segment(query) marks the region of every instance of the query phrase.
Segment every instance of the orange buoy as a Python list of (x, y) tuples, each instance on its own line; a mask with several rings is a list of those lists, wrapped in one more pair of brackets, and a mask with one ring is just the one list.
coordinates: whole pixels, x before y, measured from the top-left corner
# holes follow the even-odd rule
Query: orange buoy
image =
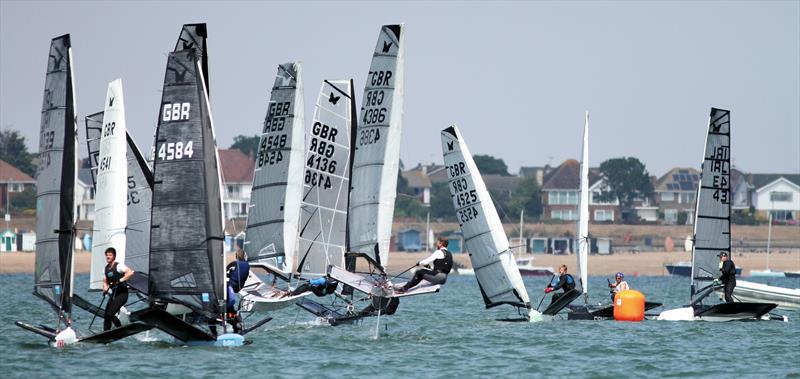
[(645, 309), (645, 296), (641, 292), (633, 290), (625, 290), (616, 294), (614, 298), (614, 307), (613, 311), (614, 319), (618, 321), (641, 321), (644, 319)]

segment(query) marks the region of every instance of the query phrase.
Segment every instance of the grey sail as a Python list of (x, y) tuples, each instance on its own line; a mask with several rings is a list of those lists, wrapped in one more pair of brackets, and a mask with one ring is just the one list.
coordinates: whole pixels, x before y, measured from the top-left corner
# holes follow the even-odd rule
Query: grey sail
[(153, 170), (152, 216), (149, 265), (149, 294), (154, 298), (182, 304), (208, 315), (219, 314), (219, 301), (224, 299), (224, 280), (223, 233), (219, 170), (212, 122), (199, 57), (195, 49), (169, 53), (158, 122)]
[(364, 91), (362, 102), (360, 121), (356, 130), (352, 168), (349, 219), (350, 244), (349, 251), (365, 257), (382, 269), (387, 265), (393, 217), (400, 157), (400, 145), (403, 115), (404, 69), (404, 31), (401, 25), (384, 25), (381, 29), (374, 52)]
[[(135, 271), (137, 275), (147, 274), (149, 267), (150, 211), (151, 206), (153, 177), (151, 169), (144, 156), (140, 151), (128, 131), (126, 131), (127, 149), (126, 153), (128, 178), (127, 183), (127, 211), (126, 252), (125, 263)], [(102, 123), (104, 112), (97, 112), (85, 117), (87, 147), (94, 188), (96, 189), (96, 180), (99, 151), (99, 144), (102, 131)], [(147, 292), (146, 282), (140, 286), (136, 277), (132, 283), (141, 292)]]
[(305, 168), (303, 175), (303, 193), (300, 222), (298, 271), (304, 276), (318, 276), (325, 275), (329, 265), (343, 267), (345, 250), (347, 245), (347, 218), (352, 136), (351, 129), (355, 124), (355, 109), (352, 80), (325, 81), (322, 85), (316, 104), (314, 117), (306, 145)]
[(730, 111), (712, 108), (704, 152), (701, 181), (699, 186), (695, 213), (692, 276), (693, 288), (701, 287), (714, 279), (719, 274), (719, 259), (717, 255), (722, 252), (730, 253), (730, 202), (731, 198), (730, 187)]
[(35, 281), (34, 294), (67, 313), (71, 312), (71, 304), (73, 271), (73, 235), (72, 230), (75, 222), (74, 193), (77, 171), (77, 125), (76, 121), (70, 36), (68, 34), (52, 39), (48, 59), (42, 110), (39, 149), (39, 163), (37, 167), (37, 207), (36, 244)]
[(249, 261), (266, 265), (272, 270), (285, 274), (290, 274), (296, 270), (297, 244), (299, 229), (301, 198), (303, 192), (304, 138), (304, 105), (300, 62), (290, 62), (279, 65), (275, 82), (272, 91), (257, 153), (244, 246)]

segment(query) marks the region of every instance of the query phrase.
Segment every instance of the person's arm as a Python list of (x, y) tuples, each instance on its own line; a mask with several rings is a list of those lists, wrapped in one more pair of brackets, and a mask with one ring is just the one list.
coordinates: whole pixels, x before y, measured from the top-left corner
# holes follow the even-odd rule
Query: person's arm
[(134, 274), (134, 270), (131, 269), (127, 266), (121, 263), (120, 262), (117, 266), (117, 268), (118, 272), (123, 274), (123, 276), (120, 280), (120, 282), (124, 282), (129, 280)]
[(553, 291), (561, 289), (565, 285), (566, 285), (567, 280), (566, 279), (566, 275), (561, 275), (563, 276), (560, 276), (558, 284), (554, 287), (553, 286)]
[(440, 250), (436, 250), (436, 251), (429, 256), (429, 257), (418, 262), (419, 267), (420, 266), (426, 266), (432, 263), (437, 259), (443, 259), (444, 257), (444, 253)]
[(108, 292), (109, 288), (107, 277), (104, 274), (103, 279), (103, 293), (105, 294)]

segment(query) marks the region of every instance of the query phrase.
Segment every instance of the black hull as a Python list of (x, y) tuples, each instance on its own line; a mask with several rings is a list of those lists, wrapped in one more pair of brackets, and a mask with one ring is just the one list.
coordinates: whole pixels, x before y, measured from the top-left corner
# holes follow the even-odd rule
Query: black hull
[(549, 305), (542, 313), (544, 315), (553, 316), (557, 314), (571, 303), (580, 296), (581, 292), (575, 289), (572, 289), (560, 297), (559, 300)]
[[(568, 320), (613, 320), (613, 305), (608, 305), (600, 307), (584, 306), (570, 306), (570, 312), (568, 315)], [(645, 312), (660, 307), (663, 303), (655, 302), (645, 302)]]
[[(667, 264), (663, 267), (665, 267), (669, 274), (679, 276), (687, 276), (687, 277), (691, 276), (691, 272), (692, 268), (690, 265), (679, 265)], [(737, 266), (736, 271), (736, 275), (741, 277), (741, 268)]]
[(121, 327), (108, 330), (79, 340), (80, 342), (84, 342), (104, 344), (110, 343), (151, 329), (153, 328), (153, 326), (140, 322), (133, 322), (135, 323), (128, 324)]
[(759, 319), (772, 310), (777, 307), (777, 304), (771, 303), (757, 303), (736, 302), (732, 303), (722, 303), (710, 306), (700, 305), (694, 306), (694, 316), (713, 321)]
[(173, 315), (164, 310), (157, 308), (148, 308), (133, 313), (137, 319), (142, 321), (147, 324), (152, 328), (156, 328), (163, 331), (181, 341), (186, 342), (193, 342), (197, 341), (204, 342), (216, 341), (215, 337)]

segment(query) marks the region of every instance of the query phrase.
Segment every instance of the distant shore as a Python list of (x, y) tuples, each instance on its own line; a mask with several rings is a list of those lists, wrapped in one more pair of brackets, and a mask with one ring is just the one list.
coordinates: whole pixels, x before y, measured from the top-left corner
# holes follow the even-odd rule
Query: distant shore
[[(609, 255), (590, 255), (589, 260), (589, 274), (610, 276), (619, 271), (631, 276), (652, 276), (667, 275), (664, 264), (691, 260), (691, 254), (684, 252), (644, 252), (642, 253), (617, 253)], [(0, 274), (15, 273), (34, 273), (34, 253), (30, 252), (2, 252), (0, 256)], [(770, 269), (778, 271), (800, 271), (800, 251), (799, 250), (773, 252), (770, 256)], [(766, 263), (766, 253), (733, 253), (733, 259), (737, 266), (742, 268), (743, 277), (749, 276), (749, 270), (764, 270)], [(403, 271), (429, 255), (424, 252), (419, 253), (391, 252), (387, 272), (394, 273)], [(574, 255), (558, 255), (536, 254), (527, 256), (534, 256), (534, 266), (549, 266), (555, 268), (565, 263), (574, 274), (576, 259)], [(75, 273), (87, 273), (89, 269), (90, 256), (89, 252), (77, 252), (75, 256)], [(455, 260), (461, 267), (471, 267), (469, 256), (465, 254), (454, 254)], [(227, 261), (231, 261), (234, 257), (228, 253)]]

